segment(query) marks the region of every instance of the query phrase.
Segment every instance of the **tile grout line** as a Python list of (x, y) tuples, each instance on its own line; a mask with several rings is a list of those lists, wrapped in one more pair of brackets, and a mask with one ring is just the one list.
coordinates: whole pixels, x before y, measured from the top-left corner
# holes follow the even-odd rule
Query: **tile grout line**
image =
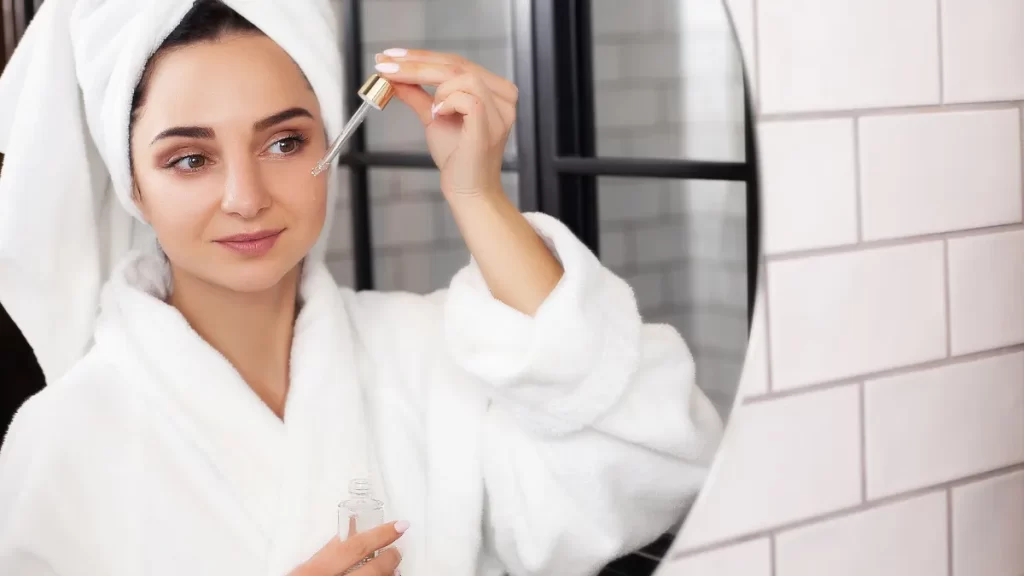
[(780, 534), (844, 518), (878, 509), (928, 495), (937, 494), (957, 488), (1024, 471), (1024, 462), (987, 471), (886, 496), (864, 503), (833, 510), (817, 515), (758, 529), (742, 535), (711, 542), (697, 547), (677, 551), (664, 559), (666, 563), (746, 543), (763, 538), (774, 538)]
[(776, 576), (778, 571), (777, 550), (777, 536), (775, 533), (771, 533), (768, 538), (769, 550), (769, 576)]
[(911, 236), (868, 241), (855, 244), (849, 244), (781, 253), (770, 254), (765, 256), (769, 261), (778, 262), (826, 256), (833, 256), (858, 253), (873, 250), (906, 247), (953, 239), (968, 238), (993, 234), (997, 234), (1024, 230), (1024, 224), (1018, 222), (977, 228), (961, 229)]
[(744, 404), (755, 404), (795, 396), (828, 390), (856, 384), (860, 381), (867, 381), (895, 377), (932, 369), (944, 368), (977, 361), (1015, 354), (1024, 351), (1024, 342), (1000, 348), (927, 361), (874, 372), (865, 373), (845, 378), (787, 389), (750, 397), (744, 399)]
[(863, 194), (862, 189), (861, 166), (860, 137), (861, 123), (859, 118), (856, 117), (852, 119), (853, 125), (854, 182), (855, 200), (856, 243), (860, 245), (864, 240)]
[(953, 358), (952, 345), (952, 328), (951, 305), (951, 288), (950, 265), (950, 242), (947, 238), (943, 243), (943, 290), (945, 322), (945, 346), (946, 358)]
[(789, 389), (778, 390), (763, 394), (750, 396), (743, 399), (742, 406), (755, 405), (804, 395), (824, 392), (856, 385), (858, 381), (851, 379), (852, 380), (837, 381)]
[(1019, 125), (1020, 125), (1018, 138), (1020, 147), (1021, 177), (1021, 190), (1020, 192), (1022, 200), (1022, 215), (1021, 213), (1022, 222), (1024, 222), (1024, 102), (1021, 102), (1018, 109), (1019, 111)]
[(859, 417), (860, 428), (859, 433), (860, 449), (859, 453), (860, 465), (860, 487), (861, 503), (865, 503), (868, 501), (867, 494), (867, 435), (866, 408), (866, 382), (862, 381), (858, 383)]
[(869, 108), (778, 112), (762, 114), (760, 119), (767, 122), (813, 120), (838, 119), (866, 117), (881, 117), (936, 113), (950, 113), (976, 111), (998, 111), (1016, 108), (1019, 104), (1020, 100), (996, 100), (994, 101), (939, 104), (926, 104)]
[(939, 102), (944, 104), (946, 99), (945, 91), (944, 66), (943, 33), (943, 19), (942, 0), (934, 0), (936, 4), (937, 28), (937, 42), (939, 97)]
[(947, 576), (953, 576), (954, 569), (953, 532), (953, 506), (952, 495), (953, 489), (950, 487), (946, 489), (945, 497), (946, 503), (946, 531), (947, 559), (948, 567)]

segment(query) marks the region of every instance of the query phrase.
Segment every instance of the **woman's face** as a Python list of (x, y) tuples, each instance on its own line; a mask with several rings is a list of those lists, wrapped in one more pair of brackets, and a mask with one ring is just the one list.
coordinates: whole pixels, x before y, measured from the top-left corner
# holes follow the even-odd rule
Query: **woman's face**
[(326, 177), (312, 177), (311, 171), (327, 147), (318, 101), (298, 66), (277, 44), (263, 35), (236, 35), (174, 49), (155, 59), (131, 139), (137, 204), (154, 230), (177, 275), (184, 274), (233, 291), (250, 292), (272, 288), (301, 261), (314, 244), (324, 224), (326, 207)]

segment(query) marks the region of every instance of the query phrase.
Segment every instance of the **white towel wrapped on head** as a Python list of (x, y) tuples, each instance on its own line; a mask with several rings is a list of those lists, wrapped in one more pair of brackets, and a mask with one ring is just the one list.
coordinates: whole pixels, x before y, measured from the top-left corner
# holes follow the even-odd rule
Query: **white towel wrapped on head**
[[(0, 79), (0, 151), (5, 155), (0, 180), (0, 301), (31, 344), (48, 382), (60, 377), (86, 350), (90, 342), (102, 285), (117, 262), (131, 247), (133, 220), (144, 225), (133, 200), (129, 153), (129, 123), (132, 98), (146, 62), (192, 7), (193, 0), (46, 0), (31, 23)], [(318, 97), (329, 141), (340, 131), (343, 121), (342, 69), (335, 14), (327, 0), (222, 0), (276, 42), (293, 58), (310, 82)], [(321, 254), (337, 190), (331, 185), (327, 223), (316, 251)]]

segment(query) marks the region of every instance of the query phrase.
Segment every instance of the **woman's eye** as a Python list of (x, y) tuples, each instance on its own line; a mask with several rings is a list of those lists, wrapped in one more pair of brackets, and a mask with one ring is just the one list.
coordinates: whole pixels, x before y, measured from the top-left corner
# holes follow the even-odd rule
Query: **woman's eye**
[(295, 152), (300, 146), (301, 142), (299, 138), (295, 137), (289, 137), (278, 141), (272, 144), (270, 148), (273, 153), (287, 155)]
[(199, 155), (190, 155), (180, 159), (174, 163), (174, 167), (180, 170), (189, 171), (197, 170), (203, 167), (206, 162), (206, 158)]

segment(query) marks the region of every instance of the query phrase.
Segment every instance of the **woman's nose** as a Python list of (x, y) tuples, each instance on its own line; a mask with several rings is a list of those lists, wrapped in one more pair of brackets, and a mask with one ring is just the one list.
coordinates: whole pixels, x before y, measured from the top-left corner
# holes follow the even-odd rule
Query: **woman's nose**
[(251, 160), (233, 161), (229, 167), (221, 207), (224, 212), (237, 215), (247, 219), (253, 218), (272, 204), (271, 196), (267, 187), (263, 181), (257, 162)]

